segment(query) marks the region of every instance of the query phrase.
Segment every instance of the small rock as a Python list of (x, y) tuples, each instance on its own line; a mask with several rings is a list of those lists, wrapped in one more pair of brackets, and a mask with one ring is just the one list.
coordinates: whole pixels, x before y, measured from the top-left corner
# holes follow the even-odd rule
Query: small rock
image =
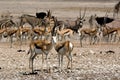
[(100, 54), (102, 54), (102, 51), (100, 51)]
[(76, 56), (78, 54), (74, 53), (73, 56)]
[(35, 75), (39, 73), (35, 72), (32, 72), (28, 73), (26, 72), (21, 74), (26, 75)]
[(115, 52), (111, 50), (106, 51), (107, 55), (109, 52), (110, 54), (113, 53), (114, 55)]
[(47, 79), (49, 80), (52, 80), (52, 77), (50, 76), (49, 75)]
[(84, 77), (76, 77), (76, 80), (85, 80)]
[(88, 51), (92, 54), (94, 54), (96, 53), (92, 50), (90, 50)]
[(119, 77), (119, 74), (117, 73), (113, 74), (116, 76), (114, 77)]
[(17, 52), (25, 52), (25, 50), (17, 50)]
[(72, 79), (74, 78), (71, 77), (67, 78), (67, 80), (74, 80)]

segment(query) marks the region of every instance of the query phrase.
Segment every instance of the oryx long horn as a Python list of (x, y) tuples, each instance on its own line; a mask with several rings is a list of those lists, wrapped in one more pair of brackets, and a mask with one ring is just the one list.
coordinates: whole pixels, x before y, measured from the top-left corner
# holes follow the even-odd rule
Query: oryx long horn
[(81, 10), (80, 8), (79, 14), (80, 20), (81, 18)]
[(105, 16), (106, 17), (107, 17), (108, 11), (107, 9)]
[(85, 7), (83, 17), (81, 18), (82, 20), (85, 16), (86, 12), (86, 8)]
[(106, 8), (106, 11), (104, 21), (104, 26), (106, 23), (106, 17), (108, 17), (107, 12), (108, 14), (108, 10)]

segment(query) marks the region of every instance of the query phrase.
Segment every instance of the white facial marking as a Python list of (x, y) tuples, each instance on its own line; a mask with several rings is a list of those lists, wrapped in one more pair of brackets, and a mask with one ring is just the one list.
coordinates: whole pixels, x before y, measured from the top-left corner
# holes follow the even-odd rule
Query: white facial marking
[(56, 37), (57, 36), (53, 36), (53, 39), (55, 43), (57, 42)]
[(79, 36), (81, 36), (81, 34), (79, 30), (78, 31)]
[(22, 31), (20, 31), (21, 36), (22, 35)]

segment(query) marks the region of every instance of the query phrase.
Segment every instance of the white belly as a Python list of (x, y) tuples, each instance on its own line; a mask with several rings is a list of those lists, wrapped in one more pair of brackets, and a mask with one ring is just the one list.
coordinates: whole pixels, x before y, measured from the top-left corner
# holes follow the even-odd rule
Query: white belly
[(65, 50), (66, 49), (62, 48), (58, 51), (60, 53), (58, 54), (64, 55)]
[(44, 52), (40, 49), (35, 48), (35, 53), (40, 54), (42, 54)]

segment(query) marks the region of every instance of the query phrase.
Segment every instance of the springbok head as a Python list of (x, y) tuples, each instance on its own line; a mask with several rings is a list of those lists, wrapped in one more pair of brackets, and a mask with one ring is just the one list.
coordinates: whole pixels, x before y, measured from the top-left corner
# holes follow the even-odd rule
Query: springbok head
[(10, 29), (8, 28), (4, 28), (3, 36), (4, 38), (8, 37), (8, 32), (6, 32)]
[(80, 29), (82, 27), (85, 20), (86, 8), (85, 8), (83, 13), (83, 17), (80, 9), (80, 15), (78, 19), (77, 17), (76, 24), (77, 25), (79, 25)]

